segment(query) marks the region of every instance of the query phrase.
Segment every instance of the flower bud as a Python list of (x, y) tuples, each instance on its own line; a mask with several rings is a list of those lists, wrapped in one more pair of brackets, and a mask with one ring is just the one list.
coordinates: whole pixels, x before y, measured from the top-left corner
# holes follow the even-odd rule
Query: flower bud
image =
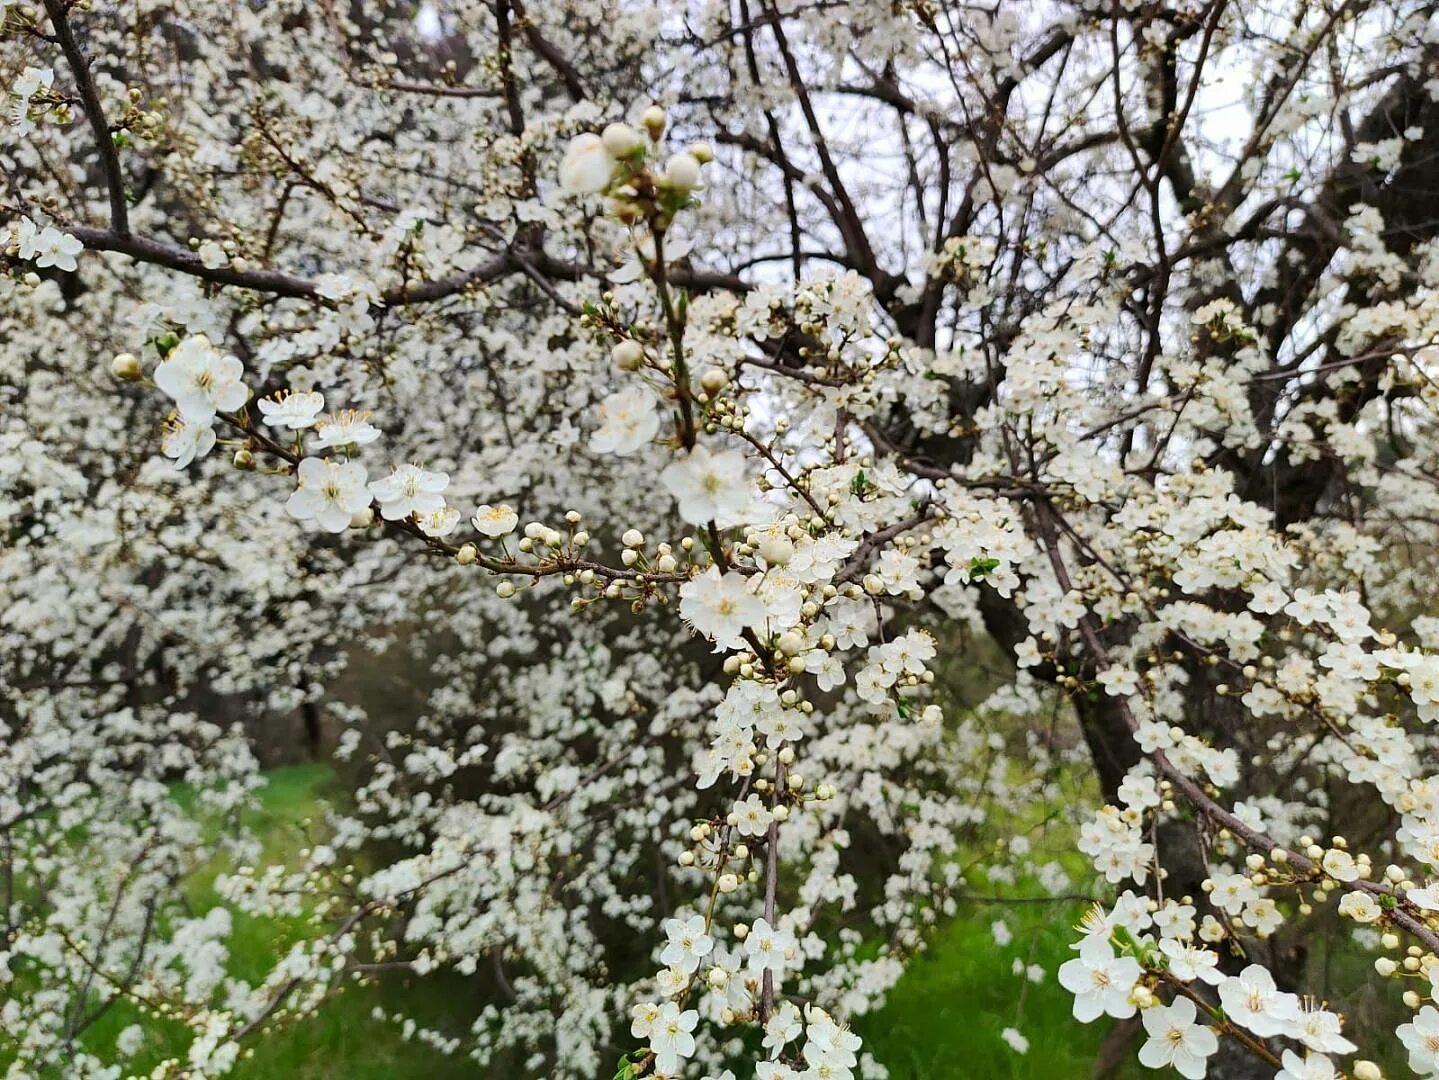
[(1354, 1063), (1354, 1072), (1355, 1080), (1383, 1080), (1382, 1073), (1379, 1067), (1373, 1062), (1369, 1060), (1359, 1060)]
[(113, 358), (111, 364), (111, 373), (115, 378), (125, 381), (137, 381), (143, 377), (143, 372), (140, 360), (131, 353), (120, 353)]
[(714, 394), (726, 387), (730, 380), (728, 373), (717, 367), (712, 367), (705, 370), (701, 376), (700, 382), (702, 387), (707, 393)]
[(642, 116), (642, 123), (653, 140), (658, 140), (665, 130), (667, 119), (664, 109), (655, 104), (645, 110)]
[(496, 588), (496, 592), (499, 597), (503, 599), (507, 599), (515, 595), (516, 589), (513, 583), (509, 581), (502, 581)]
[(617, 368), (623, 371), (634, 372), (642, 366), (645, 356), (643, 347), (637, 342), (630, 340), (620, 342), (613, 347), (611, 354), (612, 361)]
[(236, 451), (232, 460), (235, 468), (246, 471), (253, 469), (255, 464), (253, 453), (244, 447)]
[(645, 541), (643, 535), (639, 530), (633, 529), (628, 529), (622, 534), (621, 541), (626, 548), (639, 548), (643, 546)]
[(374, 510), (368, 506), (352, 514), (350, 527), (354, 529), (363, 529), (368, 528), (374, 524)]
[(1374, 967), (1377, 973), (1385, 978), (1391, 976), (1397, 971), (1397, 964), (1391, 958), (1385, 957), (1381, 957), (1375, 960)]
[(776, 640), (776, 646), (779, 652), (792, 657), (800, 653), (804, 648), (804, 640), (802, 635), (794, 631), (786, 631)]
[(471, 543), (466, 543), (460, 547), (455, 556), (456, 561), (461, 565), (473, 565), (477, 560), (478, 554), (476, 546)]
[(733, 873), (726, 873), (719, 876), (717, 882), (717, 887), (721, 893), (733, 893), (738, 887), (738, 878)]
[(701, 165), (691, 154), (682, 152), (671, 156), (666, 163), (662, 181), (672, 188), (683, 191), (691, 190), (699, 184)]
[(688, 152), (693, 157), (702, 165), (707, 164), (714, 160), (714, 155), (711, 146), (705, 142), (698, 142), (689, 147)]
[(612, 123), (603, 130), (601, 137), (605, 149), (616, 158), (627, 158), (642, 146), (642, 138), (638, 131), (625, 123)]
[(757, 550), (761, 558), (769, 565), (782, 567), (787, 565), (793, 557), (795, 551), (793, 543), (787, 538), (782, 536), (766, 536), (760, 543)]

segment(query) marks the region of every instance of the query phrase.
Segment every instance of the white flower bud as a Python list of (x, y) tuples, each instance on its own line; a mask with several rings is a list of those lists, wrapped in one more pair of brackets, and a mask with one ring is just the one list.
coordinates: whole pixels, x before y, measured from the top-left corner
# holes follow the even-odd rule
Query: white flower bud
[(721, 893), (733, 893), (738, 887), (738, 878), (733, 873), (726, 873), (719, 876), (717, 882), (717, 887)]
[(455, 556), (456, 561), (461, 565), (473, 565), (477, 560), (478, 554), (476, 546), (471, 543), (466, 543), (460, 547)]
[(701, 386), (707, 393), (714, 394), (719, 392), (729, 384), (730, 379), (728, 373), (717, 367), (712, 367), (705, 370), (701, 376), (700, 381)]
[(612, 362), (619, 370), (631, 372), (638, 370), (642, 366), (645, 356), (644, 349), (638, 342), (631, 340), (624, 340), (614, 346), (611, 353)]
[(690, 146), (688, 150), (689, 154), (695, 158), (701, 165), (706, 164), (714, 160), (714, 155), (711, 146), (705, 142), (699, 142)]
[(1355, 1080), (1383, 1080), (1382, 1071), (1372, 1060), (1359, 1060), (1354, 1063), (1354, 1074)]
[(657, 105), (652, 105), (643, 112), (642, 122), (652, 139), (658, 140), (666, 127), (667, 119), (664, 109)]
[(684, 191), (691, 190), (699, 184), (701, 165), (690, 153), (681, 152), (671, 156), (666, 163), (663, 176), (664, 183), (673, 188)]
[(507, 599), (515, 595), (516, 589), (513, 583), (508, 581), (502, 581), (496, 588), (496, 592), (499, 597), (503, 599)]
[(777, 639), (776, 644), (778, 651), (788, 656), (795, 656), (804, 649), (804, 640), (801, 634), (794, 631), (787, 631)]
[(143, 377), (143, 372), (140, 360), (131, 353), (120, 353), (113, 358), (111, 364), (111, 371), (113, 376), (124, 381), (137, 381)]
[(727, 972), (721, 967), (715, 966), (710, 969), (706, 977), (708, 983), (712, 989), (719, 990), (723, 989), (727, 983), (729, 977)]
[(1381, 957), (1375, 960), (1374, 967), (1377, 973), (1384, 977), (1392, 976), (1397, 970), (1397, 965), (1393, 959), (1386, 957)]
[(760, 543), (758, 547), (758, 554), (769, 565), (782, 567), (788, 565), (795, 553), (794, 545), (788, 538), (781, 536), (766, 536)]
[(374, 512), (372, 508), (368, 507), (354, 513), (351, 518), (350, 527), (354, 529), (364, 529), (369, 527), (374, 524)]
[(633, 127), (623, 123), (612, 123), (603, 130), (601, 137), (605, 149), (616, 158), (628, 157), (642, 146), (642, 136)]

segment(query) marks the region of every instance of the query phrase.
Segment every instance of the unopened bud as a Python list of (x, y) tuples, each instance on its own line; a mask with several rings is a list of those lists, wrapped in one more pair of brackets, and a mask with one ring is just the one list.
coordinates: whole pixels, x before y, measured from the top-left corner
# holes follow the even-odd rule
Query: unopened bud
[(113, 358), (111, 364), (111, 371), (113, 376), (124, 381), (137, 381), (143, 377), (143, 371), (140, 360), (134, 355), (130, 353), (120, 353)]
[(643, 348), (639, 343), (632, 340), (626, 340), (620, 342), (613, 347), (611, 354), (614, 365), (621, 370), (631, 372), (637, 370), (642, 366), (645, 354)]
[(691, 154), (681, 152), (670, 157), (666, 163), (663, 176), (664, 182), (672, 188), (683, 191), (691, 190), (699, 184), (701, 165)]
[(625, 123), (612, 123), (603, 130), (601, 138), (605, 149), (616, 158), (628, 157), (642, 146), (642, 139), (638, 131)]

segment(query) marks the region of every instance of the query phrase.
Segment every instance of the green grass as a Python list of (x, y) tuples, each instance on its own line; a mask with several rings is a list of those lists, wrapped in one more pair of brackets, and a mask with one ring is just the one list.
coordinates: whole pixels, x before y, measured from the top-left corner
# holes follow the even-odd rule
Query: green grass
[[(1089, 1077), (1104, 1025), (1081, 1026), (1070, 1018), (1070, 996), (1055, 983), (1053, 972), (1070, 954), (1068, 947), (1083, 904), (1026, 903), (999, 905), (968, 902), (933, 938), (930, 948), (912, 962), (881, 1010), (855, 1023), (870, 1053), (890, 1069), (893, 1080), (954, 1080), (1046, 1077), (1052, 1080)], [(450, 975), (412, 976), (396, 973), (337, 994), (314, 1015), (282, 1023), (253, 1042), (231, 1076), (238, 1080), (397, 1080), (418, 1076), (430, 1080), (474, 1080), (499, 1075), (463, 1057), (448, 1056), (417, 1040), (405, 1040), (398, 1025), (374, 1020), (372, 1011), (400, 1012), (451, 1036), (463, 1035), (476, 1011), (473, 981)], [(323, 836), (325, 801), (337, 793), (332, 771), (322, 764), (275, 769), (244, 822), (262, 842), (265, 861), (296, 864), (299, 850)], [(230, 943), (232, 975), (257, 981), (289, 944), (315, 933), (303, 920), (258, 919), (237, 914)], [(134, 1022), (145, 1027), (148, 1044), (137, 1065), (146, 1070), (167, 1057), (184, 1057), (186, 1040), (178, 1025), (139, 1012), (119, 1002), (85, 1035), (86, 1046), (104, 1058), (121, 1030)], [(192, 909), (199, 915), (219, 902), (213, 883), (229, 864), (222, 857), (193, 874), (185, 886)], [(999, 1032), (1012, 1025), (1030, 1040), (1029, 1054), (1020, 1057), (1003, 1042)], [(1012, 971), (1015, 960), (1044, 967), (1045, 979), (1036, 985)], [(1003, 918), (1014, 936), (1007, 946), (996, 945), (990, 927), (996, 918)], [(181, 787), (175, 797), (186, 803), (193, 795)]]
[[(386, 1080), (422, 1076), (429, 1080), (457, 1080), (480, 1075), (473, 1062), (443, 1054), (424, 1043), (404, 1040), (398, 1025), (378, 1022), (371, 1015), (377, 1006), (389, 1013), (401, 1011), (451, 1034), (463, 1033), (469, 1011), (456, 1009), (465, 996), (452, 977), (417, 978), (396, 974), (375, 985), (348, 988), (333, 998), (315, 1015), (276, 1026), (254, 1041), (230, 1075), (237, 1080)], [(334, 792), (334, 772), (326, 765), (302, 765), (273, 770), (259, 794), (259, 806), (244, 815), (244, 823), (261, 840), (265, 863), (297, 864), (299, 850), (323, 836), (324, 800)], [(229, 973), (252, 982), (260, 980), (291, 943), (311, 936), (314, 930), (302, 920), (262, 919), (236, 914), (230, 939)], [(147, 1069), (167, 1057), (184, 1058), (187, 1039), (178, 1024), (141, 1014), (130, 1002), (117, 1002), (84, 1036), (87, 1048), (104, 1058), (122, 1029), (137, 1022), (145, 1028), (147, 1044), (136, 1065)], [(214, 890), (214, 880), (230, 866), (222, 856), (193, 874), (185, 883), (187, 898), (194, 913), (202, 914), (220, 902)], [(193, 802), (193, 792), (181, 785), (173, 793), (182, 806)]]
[[(1072, 997), (1053, 980), (1057, 966), (1072, 955), (1068, 946), (1075, 936), (1072, 927), (1085, 905), (1055, 904), (984, 905), (964, 904), (954, 919), (938, 932), (928, 952), (913, 960), (881, 1010), (855, 1023), (873, 1057), (890, 1069), (892, 1080), (1006, 1080), (1088, 1078), (1091, 1074), (1104, 1025), (1081, 1025), (1070, 1017)], [(1014, 960), (1041, 965), (1047, 971), (1043, 982), (1034, 985), (1012, 971)], [(1013, 1026), (1031, 1042), (1027, 1055), (1020, 1056), (1001, 1039), (1001, 1030)], [(1001, 917), (1014, 935), (1006, 947), (997, 946), (989, 926)]]

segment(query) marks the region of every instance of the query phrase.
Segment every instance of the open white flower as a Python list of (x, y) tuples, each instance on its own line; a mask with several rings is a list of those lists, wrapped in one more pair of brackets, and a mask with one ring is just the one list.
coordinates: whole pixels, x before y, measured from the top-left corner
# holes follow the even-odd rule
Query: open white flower
[(418, 523), (421, 530), (425, 535), (434, 538), (441, 538), (450, 534), (457, 526), (461, 516), (459, 510), (446, 506), (441, 507), (419, 517)]
[(681, 1012), (676, 1002), (668, 1001), (661, 1007), (649, 1033), (650, 1048), (655, 1055), (655, 1070), (662, 1074), (676, 1074), (682, 1067), (683, 1060), (693, 1055), (695, 1051), (695, 1041), (692, 1033), (700, 1018), (694, 1009)]
[(1103, 1015), (1123, 1019), (1134, 1015), (1136, 1007), (1130, 995), (1142, 972), (1141, 964), (1132, 956), (1116, 957), (1106, 936), (1094, 935), (1085, 939), (1080, 946), (1078, 957), (1065, 962), (1058, 970), (1058, 982), (1074, 994), (1073, 1015), (1079, 1022), (1088, 1023)]
[(242, 381), (243, 367), (237, 357), (219, 352), (204, 334), (198, 334), (182, 340), (155, 369), (154, 380), (157, 386), (173, 399), (181, 415), (189, 420), (205, 424), (211, 423), (218, 411), (234, 411), (244, 405), (249, 392)]
[(381, 515), (387, 520), (402, 520), (414, 514), (423, 517), (444, 507), (443, 493), (450, 479), (446, 473), (428, 471), (417, 465), (407, 463), (396, 467), (389, 476), (370, 483), (370, 491), (381, 506)]
[(1219, 985), (1219, 996), (1227, 1017), (1263, 1039), (1279, 1035), (1293, 1036), (1297, 1033), (1300, 1011), (1298, 999), (1294, 994), (1278, 990), (1269, 971), (1258, 965), (1250, 964), (1237, 976), (1231, 976)]
[(719, 528), (728, 528), (743, 524), (752, 511), (752, 495), (745, 474), (745, 459), (736, 451), (709, 452), (703, 445), (697, 445), (683, 458), (667, 466), (661, 474), (661, 481), (677, 501), (682, 519), (691, 524), (705, 524), (713, 520)]
[(205, 240), (199, 246), (197, 253), (202, 265), (208, 269), (218, 269), (228, 264), (229, 260), (228, 256), (220, 244), (213, 240)]
[(488, 538), (495, 539), (511, 534), (518, 527), (518, 514), (506, 504), (495, 505), (485, 504), (480, 506), (470, 520), (476, 530)]
[(747, 579), (742, 575), (732, 571), (721, 576), (717, 567), (711, 566), (709, 570), (685, 583), (680, 589), (680, 615), (699, 633), (714, 640), (721, 647), (735, 649), (743, 647), (742, 632), (747, 628), (761, 629), (765, 622), (765, 608), (762, 600), (750, 592)]
[(796, 948), (795, 936), (787, 930), (772, 927), (766, 919), (762, 917), (755, 921), (744, 941), (744, 950), (749, 971), (758, 974), (768, 971), (779, 976), (785, 969), (788, 955)]
[(667, 943), (660, 956), (661, 962), (686, 974), (691, 974), (698, 970), (700, 963), (714, 948), (713, 938), (706, 932), (705, 918), (697, 913), (686, 920), (672, 918), (665, 921), (664, 926)]
[(627, 388), (610, 395), (597, 406), (600, 427), (591, 435), (589, 446), (593, 451), (623, 456), (633, 453), (651, 441), (659, 430), (659, 416), (655, 408), (655, 397), (645, 388), (641, 386)]
[(316, 437), (311, 445), (317, 449), (367, 445), (377, 440), (381, 433), (369, 422), (369, 414), (346, 408), (331, 415), (323, 415), (317, 418), (315, 426)]
[(306, 458), (300, 462), (297, 472), (298, 486), (287, 502), (286, 511), (297, 520), (313, 520), (323, 529), (337, 534), (348, 528), (354, 515), (370, 506), (371, 497), (366, 486), (367, 472), (362, 464), (355, 462), (338, 463), (327, 459)]
[(215, 433), (209, 424), (199, 423), (174, 416), (166, 423), (161, 443), (162, 452), (165, 456), (175, 460), (176, 469), (183, 469), (196, 459), (207, 455), (216, 443)]
[(1139, 1061), (1150, 1069), (1171, 1067), (1189, 1080), (1200, 1080), (1206, 1075), (1208, 1058), (1218, 1050), (1218, 1039), (1213, 1030), (1196, 1022), (1196, 1007), (1189, 998), (1179, 997), (1169, 1006), (1156, 1006), (1145, 1010), (1141, 1015), (1148, 1039), (1138, 1052)]
[(1416, 1015), (1412, 1021), (1399, 1026), (1396, 1030), (1396, 1034), (1408, 1053), (1408, 1066), (1416, 1073), (1427, 1076), (1439, 1073), (1439, 1010), (1432, 1005), (1425, 1005)]
[(323, 395), (317, 391), (281, 391), (272, 396), (259, 399), (257, 404), (266, 424), (273, 427), (297, 430), (314, 426), (324, 405)]
[(34, 263), (39, 268), (53, 267), (70, 273), (77, 269), (76, 256), (84, 250), (83, 245), (80, 240), (51, 226), (46, 226), (39, 234), (34, 243)]
[(1330, 1059), (1322, 1054), (1308, 1053), (1302, 1058), (1292, 1050), (1286, 1049), (1283, 1052), (1281, 1071), (1276, 1074), (1275, 1080), (1338, 1080), (1339, 1075)]

